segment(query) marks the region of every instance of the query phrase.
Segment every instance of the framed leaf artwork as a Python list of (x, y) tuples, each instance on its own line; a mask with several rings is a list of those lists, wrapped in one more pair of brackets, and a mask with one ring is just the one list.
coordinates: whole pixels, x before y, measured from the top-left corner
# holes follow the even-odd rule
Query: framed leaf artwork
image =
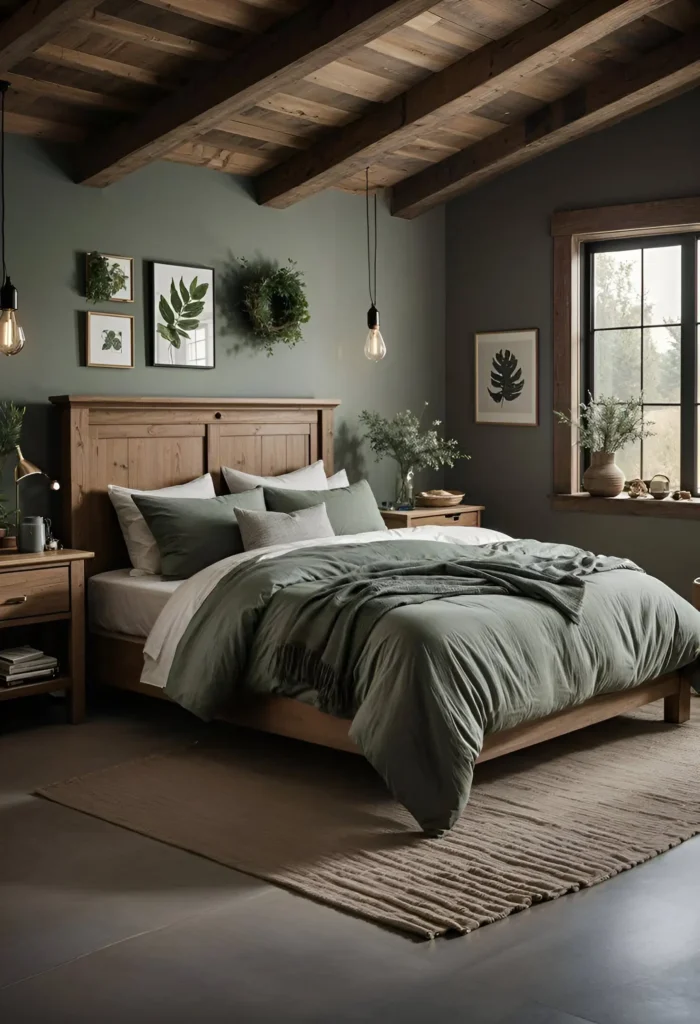
[(480, 423), (533, 426), (538, 426), (538, 329), (524, 329), (520, 330), (476, 333), (475, 338), (475, 422)]
[(154, 261), (151, 265), (151, 301), (152, 361), (154, 366), (196, 369), (208, 369), (215, 367), (215, 325), (214, 272), (212, 268)]
[(91, 367), (130, 369), (134, 367), (134, 317), (127, 315), (96, 312), (86, 312), (86, 366)]

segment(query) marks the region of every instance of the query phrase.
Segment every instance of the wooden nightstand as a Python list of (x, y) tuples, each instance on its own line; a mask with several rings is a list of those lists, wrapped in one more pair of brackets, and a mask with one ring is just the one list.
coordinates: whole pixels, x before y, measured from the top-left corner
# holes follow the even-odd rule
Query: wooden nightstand
[(69, 717), (74, 724), (83, 721), (85, 714), (85, 608), (84, 561), (94, 556), (92, 552), (66, 549), (54, 552), (0, 555), (0, 648), (30, 644), (59, 657), (59, 675), (51, 679), (9, 687), (0, 687), (0, 701), (60, 690), (70, 693)]
[(388, 528), (403, 528), (427, 525), (454, 526), (481, 526), (481, 514), (485, 507), (480, 505), (456, 505), (451, 507), (435, 508), (416, 508), (406, 511), (380, 510), (383, 520)]

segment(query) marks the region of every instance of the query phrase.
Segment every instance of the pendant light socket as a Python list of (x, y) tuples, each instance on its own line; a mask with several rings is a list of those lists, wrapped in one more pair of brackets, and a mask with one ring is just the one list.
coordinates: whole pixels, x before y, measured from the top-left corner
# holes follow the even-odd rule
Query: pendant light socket
[(16, 310), (18, 307), (18, 299), (17, 290), (12, 283), (8, 276), (0, 288), (0, 308), (4, 310)]
[(379, 316), (379, 312), (375, 305), (373, 304), (368, 311), (367, 316), (367, 324), (369, 329), (372, 330), (378, 328), (380, 320)]

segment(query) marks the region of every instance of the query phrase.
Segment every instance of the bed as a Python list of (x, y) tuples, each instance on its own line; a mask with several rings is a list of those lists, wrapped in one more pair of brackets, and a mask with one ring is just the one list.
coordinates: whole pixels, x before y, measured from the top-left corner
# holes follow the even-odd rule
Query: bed
[[(64, 540), (72, 546), (96, 552), (88, 571), (97, 580), (87, 586), (94, 604), (89, 649), (89, 681), (165, 698), (162, 687), (142, 681), (145, 634), (177, 585), (156, 580), (131, 582), (124, 571), (130, 563), (107, 493), (109, 483), (148, 490), (178, 484), (210, 471), (219, 491), (222, 465), (266, 475), (285, 473), (322, 459), (327, 475), (333, 474), (333, 414), (339, 402), (310, 399), (194, 399), (64, 396), (51, 399), (60, 411), (64, 458), (65, 495)], [(605, 693), (541, 718), (486, 735), (478, 760), (483, 761), (594, 723), (662, 698), (666, 722), (683, 723), (690, 714), (690, 682), (684, 670), (674, 670), (613, 693)], [(251, 695), (226, 708), (222, 716), (233, 723), (358, 754), (358, 746), (349, 736), (349, 719), (324, 713), (307, 701), (283, 696)]]

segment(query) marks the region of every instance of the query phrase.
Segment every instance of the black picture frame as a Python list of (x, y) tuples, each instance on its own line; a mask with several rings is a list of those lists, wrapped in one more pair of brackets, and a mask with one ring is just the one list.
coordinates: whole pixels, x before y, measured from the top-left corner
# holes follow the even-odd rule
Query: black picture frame
[[(148, 264), (149, 315), (148, 320), (149, 343), (148, 348), (150, 366), (156, 368), (192, 370), (210, 370), (216, 368), (216, 292), (214, 267), (182, 262), (159, 260), (150, 260)], [(204, 363), (173, 361), (173, 349), (169, 350), (171, 358), (167, 360), (160, 358), (159, 347), (161, 342), (165, 345), (165, 340), (160, 338), (157, 328), (159, 319), (158, 296), (165, 293), (160, 291), (157, 279), (157, 270), (161, 267), (175, 267), (182, 271), (192, 272), (193, 276), (200, 276), (199, 272), (206, 271), (211, 277), (210, 288), (207, 295), (211, 294), (211, 361)]]

